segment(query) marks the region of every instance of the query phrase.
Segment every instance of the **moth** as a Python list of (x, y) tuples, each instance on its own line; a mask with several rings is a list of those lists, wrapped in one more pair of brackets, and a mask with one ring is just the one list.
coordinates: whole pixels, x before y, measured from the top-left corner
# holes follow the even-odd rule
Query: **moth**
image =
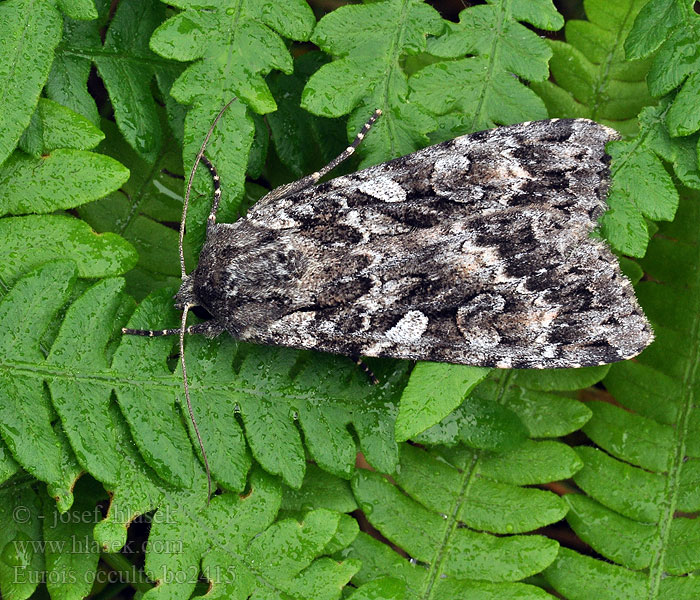
[[(517, 124), (465, 135), (318, 185), (320, 178), (353, 153), (381, 112), (377, 110), (347, 149), (324, 169), (268, 193), (242, 218), (232, 224), (215, 221), (221, 193), (217, 171), (204, 155), (211, 128), (190, 174), (180, 233), (183, 281), (174, 304), (183, 311), (181, 328), (161, 331), (124, 329), (124, 333), (142, 335), (179, 334), (185, 384), (184, 333), (199, 333), (213, 337), (225, 332), (243, 341), (317, 350), (350, 356), (388, 357), (503, 368), (556, 368), (601, 365), (634, 357), (653, 340), (652, 330), (636, 300), (632, 287), (606, 243), (591, 236), (604, 209), (609, 180), (609, 160), (604, 144), (618, 137), (614, 130), (586, 119), (555, 119)], [(187, 275), (182, 258), (182, 238), (193, 173), (201, 160), (211, 171), (215, 195), (197, 268)], [(193, 306), (203, 306), (213, 319), (187, 328), (186, 313)]]

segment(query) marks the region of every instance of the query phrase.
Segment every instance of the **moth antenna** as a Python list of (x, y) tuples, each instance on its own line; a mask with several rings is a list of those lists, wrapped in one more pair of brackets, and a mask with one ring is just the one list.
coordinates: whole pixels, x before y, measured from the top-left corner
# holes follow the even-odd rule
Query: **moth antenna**
[(201, 155), (201, 162), (205, 164), (211, 174), (214, 190), (211, 210), (207, 220), (207, 232), (216, 222), (216, 217), (218, 210), (221, 196), (220, 179), (218, 172), (213, 164), (208, 159), (205, 155)]
[(188, 379), (186, 369), (186, 362), (184, 348), (184, 338), (187, 330), (186, 325), (186, 320), (188, 312), (192, 305), (186, 304), (183, 310), (179, 339), (180, 360), (182, 368), (185, 396), (187, 406), (191, 422), (193, 426), (202, 456), (207, 476), (208, 489), (207, 498), (207, 505), (209, 504), (212, 492), (212, 486), (211, 475), (204, 445), (193, 411), (189, 391)]
[[(199, 163), (202, 159), (207, 144), (218, 122), (228, 107), (236, 100), (236, 96), (224, 105), (214, 119), (207, 133), (191, 169), (186, 188), (179, 234), (179, 253), (181, 268), (181, 278), (184, 280), (186, 276), (186, 271), (183, 246), (185, 229), (186, 218), (193, 181)], [(218, 209), (218, 201), (217, 197), (221, 193), (217, 193), (218, 189), (218, 175), (215, 176), (215, 205)], [(207, 159), (208, 166), (212, 164)], [(212, 171), (213, 178), (216, 171)]]
[(353, 141), (342, 153), (321, 169), (296, 181), (288, 183), (273, 189), (263, 198), (263, 201), (273, 201), (294, 194), (315, 184), (325, 175), (353, 154), (375, 122), (380, 117), (382, 113), (381, 109), (376, 109), (372, 115), (357, 134)]
[[(219, 177), (210, 161), (203, 156), (208, 142), (218, 122), (226, 110), (237, 99), (234, 97), (222, 107), (214, 119), (207, 133), (193, 164), (188, 179), (183, 204), (183, 208), (179, 233), (179, 254), (182, 280), (186, 280), (186, 268), (184, 254), (184, 238), (187, 214), (194, 176), (200, 161), (204, 162), (211, 172), (215, 188), (213, 205), (208, 224), (215, 220), (215, 216), (218, 209), (220, 194)], [(188, 312), (192, 305), (187, 303), (183, 309), (181, 324), (179, 331), (179, 346), (185, 396), (190, 419), (193, 426), (202, 456), (207, 476), (208, 491), (207, 496), (207, 505), (210, 501), (212, 492), (212, 483), (210, 470), (204, 445), (194, 414), (190, 397), (184, 348), (184, 335), (192, 329), (186, 327), (186, 320)], [(149, 333), (143, 332), (135, 335), (149, 335)], [(130, 330), (129, 333), (135, 332), (137, 330)], [(168, 335), (164, 333), (154, 335)]]

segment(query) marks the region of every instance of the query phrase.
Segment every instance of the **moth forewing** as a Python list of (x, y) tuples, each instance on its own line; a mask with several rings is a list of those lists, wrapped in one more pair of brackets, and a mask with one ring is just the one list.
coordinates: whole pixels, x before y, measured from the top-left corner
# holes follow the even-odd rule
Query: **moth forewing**
[[(378, 116), (377, 110), (344, 153), (320, 171), (270, 192), (235, 224), (215, 222), (220, 193), (217, 171), (204, 156), (204, 143), (190, 175), (183, 214), (181, 242), (193, 174), (200, 160), (211, 170), (215, 190), (205, 241), (196, 269), (187, 276), (182, 258), (183, 284), (177, 296), (178, 307), (203, 306), (213, 319), (186, 329), (184, 315), (180, 329), (159, 331), (124, 330), (138, 335), (180, 334), (186, 401), (192, 418), (182, 344), (186, 332), (213, 336), (226, 331), (236, 338), (260, 343), (318, 350), (355, 357), (376, 356), (505, 368), (553, 368), (601, 365), (633, 357), (653, 340), (652, 331), (614, 255), (605, 243), (590, 236), (606, 206), (609, 172), (605, 143), (618, 137), (613, 130), (586, 119), (556, 119), (519, 124), (466, 135), (316, 186), (320, 178), (354, 151)], [(205, 464), (207, 455), (194, 423)]]
[(609, 174), (605, 143), (616, 137), (614, 131), (589, 120), (554, 120), (517, 125), (466, 135), (316, 186), (294, 186), (268, 195), (235, 224), (218, 224), (211, 229), (192, 278), (194, 298), (212, 314), (218, 327), (241, 339), (264, 344), (314, 349), (351, 356), (380, 356), (508, 368), (543, 368), (589, 366), (609, 363), (635, 356), (652, 340), (651, 330), (616, 259), (604, 243), (589, 237), (604, 209)]

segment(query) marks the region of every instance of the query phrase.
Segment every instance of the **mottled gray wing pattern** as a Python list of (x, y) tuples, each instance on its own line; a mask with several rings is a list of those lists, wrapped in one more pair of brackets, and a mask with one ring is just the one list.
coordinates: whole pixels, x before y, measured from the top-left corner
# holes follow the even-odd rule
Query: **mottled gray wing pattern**
[(609, 158), (603, 150), (606, 142), (617, 137), (614, 131), (591, 121), (578, 119), (525, 123), (464, 136), (279, 199), (261, 202), (236, 224), (215, 225), (192, 278), (194, 295), (222, 326), (236, 337), (260, 343), (313, 349), (349, 355), (380, 356), (486, 366), (525, 368), (575, 367), (609, 363), (637, 355), (654, 336), (614, 255), (602, 241), (589, 237), (605, 207)]

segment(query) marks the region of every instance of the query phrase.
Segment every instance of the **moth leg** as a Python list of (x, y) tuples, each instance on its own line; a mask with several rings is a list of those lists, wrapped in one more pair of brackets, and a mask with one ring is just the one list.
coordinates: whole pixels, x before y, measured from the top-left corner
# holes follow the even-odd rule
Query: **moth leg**
[(191, 334), (201, 334), (208, 338), (212, 338), (216, 337), (225, 331), (225, 327), (218, 321), (212, 319), (194, 325), (187, 328), (186, 333)]
[(326, 174), (352, 155), (364, 138), (369, 130), (382, 113), (381, 109), (377, 109), (364, 125), (351, 144), (339, 155), (324, 167), (320, 170), (304, 177), (296, 181), (275, 188), (264, 197), (263, 201), (279, 199), (307, 188), (315, 184)]
[[(201, 334), (207, 337), (216, 337), (226, 329), (216, 321), (206, 321), (188, 327), (184, 330), (186, 334)], [(158, 330), (147, 330), (126, 328), (122, 328), (122, 334), (139, 336), (156, 337), (175, 335), (180, 335), (180, 328), (174, 328)]]
[(154, 337), (177, 335), (180, 333), (180, 329), (176, 328), (157, 330), (146, 330), (140, 329), (122, 328), (122, 334), (129, 335), (141, 336)]
[(373, 372), (362, 360), (359, 356), (356, 356), (351, 358), (365, 373), (368, 377), (373, 385), (378, 385), (379, 381)]

